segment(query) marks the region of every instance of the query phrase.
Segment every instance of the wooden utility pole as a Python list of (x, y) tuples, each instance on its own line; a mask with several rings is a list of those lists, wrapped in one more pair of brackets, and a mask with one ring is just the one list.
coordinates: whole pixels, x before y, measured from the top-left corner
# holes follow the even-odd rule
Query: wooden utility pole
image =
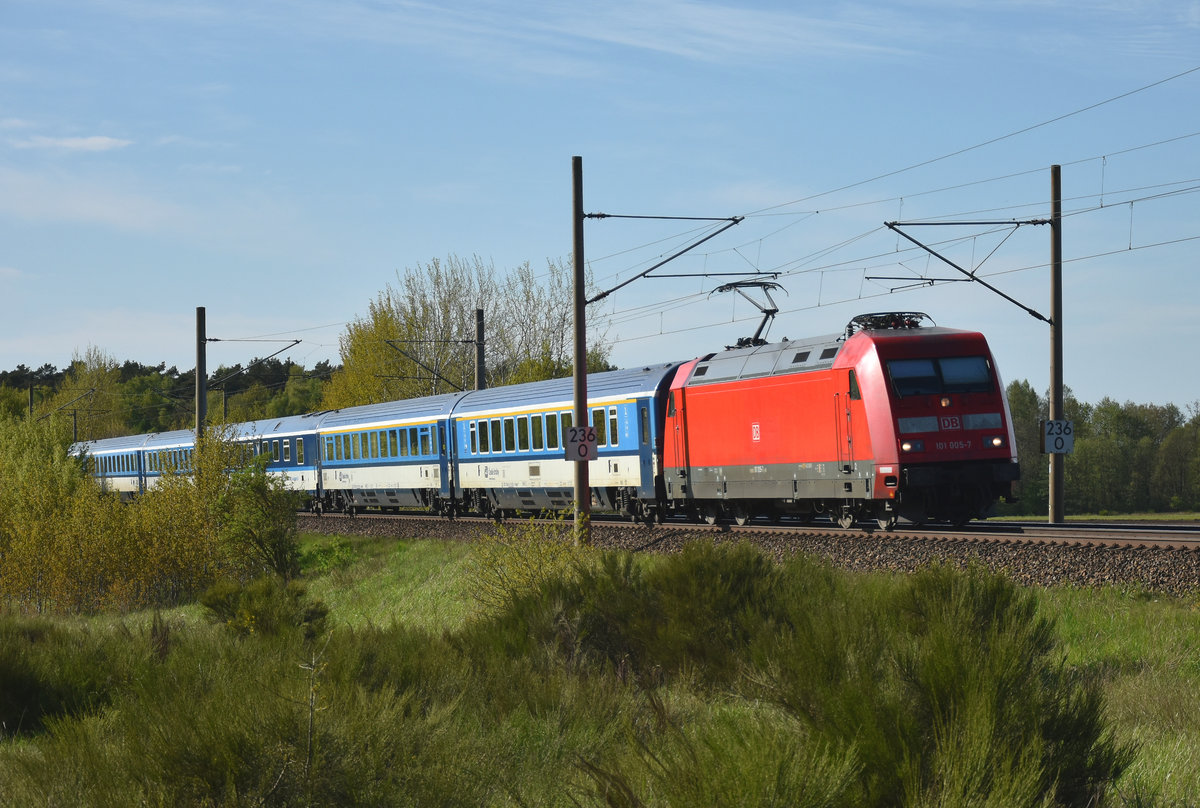
[(475, 390), (481, 390), (486, 389), (486, 374), (484, 344), (484, 310), (478, 307), (475, 312)]
[(207, 388), (205, 307), (196, 307), (196, 354), (195, 407), (195, 436), (198, 443), (202, 436), (207, 413)]
[[(574, 406), (573, 425), (578, 428), (587, 427), (588, 421), (587, 383), (586, 300), (584, 261), (584, 227), (582, 157), (575, 155), (572, 159), (573, 181), (573, 261), (574, 325), (574, 365), (573, 382)], [(588, 460), (575, 460), (574, 489), (574, 529), (576, 542), (580, 544), (590, 544), (590, 510), (591, 502)]]
[[(1051, 353), (1050, 357), (1051, 383), (1049, 409), (1050, 421), (1064, 420), (1063, 341), (1062, 268), (1062, 244), (1061, 169), (1060, 165), (1051, 165), (1051, 192), (1052, 198), (1051, 223)], [(1056, 524), (1064, 521), (1064, 456), (1060, 453), (1049, 453), (1049, 523)]]

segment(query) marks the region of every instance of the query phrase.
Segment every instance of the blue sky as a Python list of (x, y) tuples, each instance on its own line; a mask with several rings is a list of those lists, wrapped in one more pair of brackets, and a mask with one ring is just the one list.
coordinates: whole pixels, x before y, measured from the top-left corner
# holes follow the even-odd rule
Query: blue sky
[[(747, 218), (659, 272), (694, 276), (639, 280), (599, 304), (617, 365), (683, 358), (718, 349), (757, 328), (758, 312), (735, 295), (710, 293), (733, 272), (779, 273), (772, 339), (833, 333), (862, 311), (921, 310), (943, 325), (981, 330), (988, 336), (1005, 379), (1048, 386), (1049, 326), (976, 284), (938, 281), (961, 276), (884, 228), (884, 221), (1030, 219), (1049, 215), (1050, 164), (1063, 165), (1066, 380), (1077, 396), (1187, 405), (1200, 400), (1200, 260), (1200, 2), (1185, 0), (792, 3), (655, 0), (597, 3), (365, 0), (1, 0), (0, 19), (0, 367), (66, 365), (90, 345), (123, 360), (193, 366), (196, 306), (205, 306), (211, 337), (303, 339), (287, 356), (307, 365), (337, 357), (337, 335), (400, 270), (450, 255), (480, 257), (500, 268), (568, 259), (571, 249), (571, 157), (583, 157), (585, 210), (615, 214)], [(907, 230), (1032, 309), (1049, 315), (1049, 228), (962, 225)], [(585, 254), (600, 286), (612, 287), (709, 231), (697, 222), (609, 219), (587, 222)], [(210, 347), (208, 367), (246, 361), (276, 346), (227, 342)]]

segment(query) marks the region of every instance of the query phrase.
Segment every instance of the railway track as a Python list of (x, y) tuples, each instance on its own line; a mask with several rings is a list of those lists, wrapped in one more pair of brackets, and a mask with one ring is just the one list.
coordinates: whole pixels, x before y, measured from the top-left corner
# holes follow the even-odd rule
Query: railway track
[[(591, 527), (595, 547), (657, 553), (676, 552), (690, 541), (747, 541), (779, 560), (800, 551), (818, 557), (846, 570), (910, 573), (935, 562), (963, 567), (974, 564), (1008, 575), (1019, 583), (1034, 586), (1113, 586), (1135, 593), (1200, 598), (1200, 525), (1067, 524), (1063, 525), (999, 522), (973, 524), (964, 529), (938, 526), (906, 527), (893, 531), (843, 530), (830, 523), (791, 524), (699, 525), (692, 523), (669, 523), (650, 528), (623, 522), (595, 521)], [(323, 517), (301, 516), (300, 529), (307, 532), (469, 541), (507, 529), (488, 520), (467, 518), (450, 521), (429, 516), (363, 515), (348, 517), (328, 515)]]

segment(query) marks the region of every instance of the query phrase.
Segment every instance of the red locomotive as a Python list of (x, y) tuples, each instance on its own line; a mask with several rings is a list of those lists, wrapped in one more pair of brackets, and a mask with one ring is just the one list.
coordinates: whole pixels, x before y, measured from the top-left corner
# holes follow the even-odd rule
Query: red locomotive
[(689, 362), (679, 368), (670, 387), (664, 424), (662, 495), (668, 512), (692, 514), (707, 519), (730, 518), (740, 523), (756, 516), (827, 514), (844, 528), (866, 518), (889, 530), (902, 517), (917, 524), (931, 518), (959, 524), (985, 516), (999, 498), (1009, 498), (1019, 471), (1011, 420), (1003, 387), (985, 339), (980, 333), (936, 327), (922, 312), (866, 314), (853, 319), (842, 335), (733, 349)]

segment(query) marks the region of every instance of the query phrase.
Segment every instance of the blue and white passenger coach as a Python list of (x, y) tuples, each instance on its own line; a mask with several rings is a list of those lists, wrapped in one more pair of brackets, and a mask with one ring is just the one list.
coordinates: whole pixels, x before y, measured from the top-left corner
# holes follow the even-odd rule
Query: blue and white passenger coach
[(320, 417), (317, 433), (320, 448), (321, 508), (327, 510), (410, 507), (417, 506), (445, 513), (452, 512), (453, 492), (450, 475), (450, 417), (454, 406), (465, 394), (457, 393), (347, 408), (326, 413)]
[(266, 470), (283, 478), (285, 489), (303, 492), (314, 498), (319, 495), (320, 483), (317, 430), (319, 415), (308, 414), (267, 419), (232, 425), (231, 439), (248, 447), (253, 455), (266, 457)]
[[(565, 459), (565, 436), (573, 421), (573, 380), (565, 378), (465, 393), (454, 408), (452, 422), (453, 479), (461, 508), (487, 514), (507, 510), (563, 509), (572, 506), (575, 462)], [(589, 464), (590, 485), (597, 505), (649, 520), (656, 499), (655, 480), (661, 460), (662, 447), (658, 445), (666, 391), (678, 362), (588, 375), (589, 418), (597, 434), (598, 458)]]

